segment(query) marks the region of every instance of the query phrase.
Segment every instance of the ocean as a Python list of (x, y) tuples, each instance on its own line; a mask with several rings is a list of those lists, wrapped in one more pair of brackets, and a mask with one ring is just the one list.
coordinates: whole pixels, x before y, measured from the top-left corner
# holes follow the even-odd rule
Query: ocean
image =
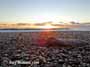
[(55, 29), (49, 30), (51, 29), (47, 30), (43, 29), (37, 30), (30, 30), (32, 29), (28, 30), (0, 30), (0, 32), (37, 32), (50, 31), (90, 31), (90, 29), (80, 29), (76, 28), (74, 29)]

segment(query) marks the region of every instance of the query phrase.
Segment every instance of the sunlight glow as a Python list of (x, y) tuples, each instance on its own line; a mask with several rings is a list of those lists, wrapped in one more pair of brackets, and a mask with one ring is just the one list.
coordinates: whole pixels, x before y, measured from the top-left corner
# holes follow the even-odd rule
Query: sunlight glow
[(39, 28), (44, 28), (48, 29), (49, 27), (49, 29), (54, 27), (53, 26), (48, 24), (44, 26), (40, 26)]
[(39, 28), (46, 29), (59, 28), (55, 26), (54, 26), (51, 24), (48, 23), (43, 26), (39, 26)]
[(37, 21), (34, 23), (41, 23), (50, 21), (55, 22), (59, 22), (60, 20), (60, 18), (54, 16), (44, 15), (42, 16), (34, 16), (30, 19), (32, 19), (32, 21)]
[(54, 24), (47, 22), (49, 23), (46, 23), (42, 25), (37, 25), (33, 24), (29, 26), (29, 28), (36, 29), (51, 29), (60, 28), (61, 27), (62, 29), (62, 26), (58, 26), (60, 25), (56, 26), (52, 25)]

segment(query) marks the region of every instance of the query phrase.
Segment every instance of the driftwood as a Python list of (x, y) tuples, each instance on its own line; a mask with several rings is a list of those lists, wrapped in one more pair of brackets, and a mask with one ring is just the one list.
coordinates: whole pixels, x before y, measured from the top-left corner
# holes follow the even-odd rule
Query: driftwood
[(75, 39), (66, 39), (60, 38), (56, 38), (50, 37), (52, 38), (47, 39), (46, 44), (47, 47), (53, 47), (51, 46), (56, 47), (77, 47), (81, 46), (88, 45), (88, 42), (83, 40)]

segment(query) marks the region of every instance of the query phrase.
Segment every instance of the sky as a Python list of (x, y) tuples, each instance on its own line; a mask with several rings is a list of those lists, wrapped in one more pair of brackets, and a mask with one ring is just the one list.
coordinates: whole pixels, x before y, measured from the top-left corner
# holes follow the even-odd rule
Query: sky
[(28, 23), (32, 23), (43, 22), (52, 21), (56, 23), (57, 22), (65, 22), (74, 21), (83, 23), (84, 22), (90, 22), (90, 0), (0, 0), (0, 23), (6, 22), (9, 23), (7, 22), (14, 23), (23, 23), (21, 22)]

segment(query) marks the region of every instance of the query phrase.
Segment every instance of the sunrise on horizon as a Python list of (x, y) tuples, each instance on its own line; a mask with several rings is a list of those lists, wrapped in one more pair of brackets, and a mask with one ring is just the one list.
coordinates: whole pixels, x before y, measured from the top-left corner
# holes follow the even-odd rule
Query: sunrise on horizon
[(0, 0), (0, 67), (90, 67), (90, 0)]

